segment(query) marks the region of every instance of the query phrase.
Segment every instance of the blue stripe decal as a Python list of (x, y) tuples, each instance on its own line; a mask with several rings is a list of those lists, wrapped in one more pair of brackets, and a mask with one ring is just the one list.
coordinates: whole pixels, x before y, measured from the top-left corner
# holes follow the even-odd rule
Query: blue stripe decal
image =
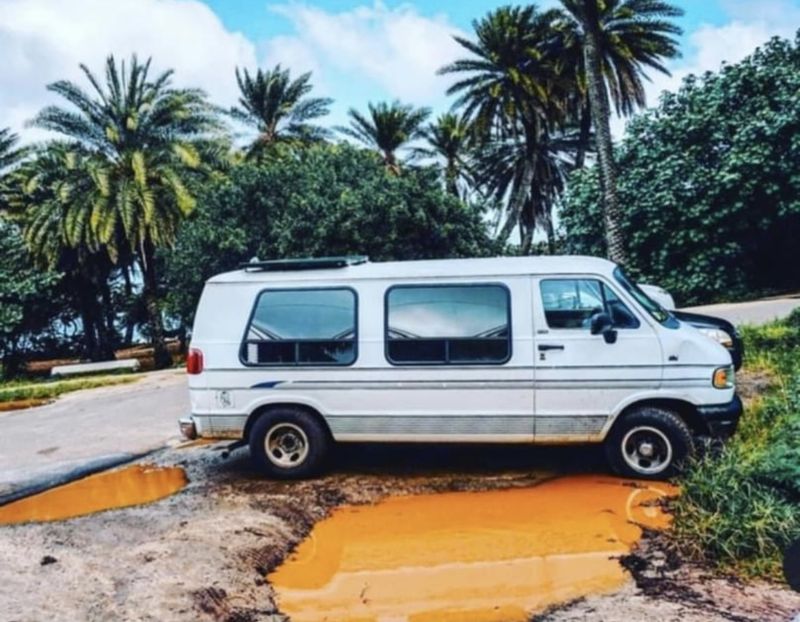
[(283, 383), (283, 381), (268, 381), (253, 385), (249, 388), (254, 389), (271, 389), (278, 385)]

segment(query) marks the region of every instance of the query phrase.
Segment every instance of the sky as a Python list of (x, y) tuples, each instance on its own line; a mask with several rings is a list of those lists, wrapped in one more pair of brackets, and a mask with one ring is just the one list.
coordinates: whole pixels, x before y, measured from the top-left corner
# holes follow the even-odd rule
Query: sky
[[(365, 108), (366, 102), (397, 99), (443, 113), (452, 102), (444, 93), (452, 78), (435, 75), (438, 68), (465, 54), (452, 35), (470, 36), (471, 22), (504, 3), (485, 0), (396, 1), (380, 0), (0, 0), (0, 127), (9, 126), (27, 142), (43, 138), (42, 132), (24, 126), (42, 107), (57, 100), (44, 87), (59, 78), (83, 82), (78, 64), (83, 63), (99, 74), (106, 55), (152, 57), (155, 70), (174, 69), (176, 85), (202, 87), (214, 102), (228, 108), (236, 102), (235, 67), (264, 68), (280, 63), (297, 73), (311, 71), (315, 94), (335, 99), (327, 125), (344, 124), (350, 107)], [(719, 69), (722, 62), (737, 62), (772, 36), (793, 37), (800, 24), (800, 0), (672, 0), (686, 12), (678, 22), (685, 32), (681, 38), (682, 57), (669, 62), (672, 77), (655, 74), (648, 88), (648, 103), (655, 104), (662, 89), (673, 90), (687, 74)], [(540, 7), (555, 6), (557, 0), (540, 0)], [(624, 124), (617, 122), (614, 131), (620, 133)]]

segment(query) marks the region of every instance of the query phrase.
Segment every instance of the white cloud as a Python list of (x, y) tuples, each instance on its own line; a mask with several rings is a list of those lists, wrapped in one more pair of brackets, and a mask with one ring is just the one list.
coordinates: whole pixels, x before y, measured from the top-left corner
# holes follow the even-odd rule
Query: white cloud
[[(237, 92), (234, 75), (235, 66), (256, 66), (256, 47), (241, 34), (228, 31), (214, 13), (204, 3), (195, 0), (78, 0), (0, 0), (0, 48), (2, 55), (0, 66), (0, 127), (9, 126), (18, 131), (43, 105), (54, 101), (44, 85), (59, 79), (77, 80), (84, 84), (78, 65), (84, 62), (95, 74), (100, 73), (106, 56), (111, 53), (120, 58), (127, 58), (135, 51), (141, 59), (152, 56), (155, 72), (170, 68), (175, 70), (174, 83), (181, 86), (195, 86), (205, 89), (215, 102), (229, 106), (235, 101)], [(23, 130), (23, 136), (29, 140), (37, 136), (30, 130)]]
[(280, 62), (304, 70), (314, 69), (321, 77), (324, 89), (331, 80), (327, 73), (342, 72), (351, 75), (353, 91), (359, 89), (358, 83), (365, 79), (376, 84), (389, 96), (420, 105), (441, 99), (451, 79), (435, 75), (438, 69), (465, 53), (453, 39), (454, 34), (464, 34), (450, 23), (446, 15), (422, 16), (411, 4), (389, 9), (379, 1), (370, 6), (360, 6), (349, 11), (331, 12), (302, 3), (275, 5), (272, 10), (290, 20), (296, 31), (295, 35), (271, 40), (266, 48), (265, 64)]

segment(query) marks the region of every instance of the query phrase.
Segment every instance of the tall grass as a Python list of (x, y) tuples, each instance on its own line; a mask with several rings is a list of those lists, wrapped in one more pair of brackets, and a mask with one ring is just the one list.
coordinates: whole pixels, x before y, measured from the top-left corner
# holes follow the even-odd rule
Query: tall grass
[(780, 576), (782, 554), (790, 542), (800, 537), (800, 314), (795, 314), (788, 319), (763, 327), (744, 331), (747, 354), (745, 369), (769, 370), (776, 380), (765, 396), (749, 401), (737, 434), (722, 451), (699, 460), (691, 467), (682, 483), (682, 494), (675, 504), (674, 534), (680, 547), (689, 557), (709, 562), (746, 575), (776, 578)]

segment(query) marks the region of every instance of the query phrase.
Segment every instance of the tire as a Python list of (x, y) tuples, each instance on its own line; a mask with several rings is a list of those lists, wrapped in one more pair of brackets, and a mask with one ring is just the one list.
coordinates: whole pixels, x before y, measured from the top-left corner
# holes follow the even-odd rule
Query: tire
[(622, 476), (643, 479), (666, 479), (679, 473), (695, 452), (694, 442), (690, 431), (683, 419), (673, 412), (662, 408), (647, 406), (636, 408), (623, 415), (614, 425), (605, 442), (605, 449), (608, 462), (615, 473)]
[(283, 407), (265, 412), (260, 416), (251, 429), (248, 440), (252, 459), (260, 471), (271, 477), (281, 479), (301, 479), (314, 475), (321, 469), (329, 450), (331, 442), (327, 430), (314, 415), (300, 408)]

